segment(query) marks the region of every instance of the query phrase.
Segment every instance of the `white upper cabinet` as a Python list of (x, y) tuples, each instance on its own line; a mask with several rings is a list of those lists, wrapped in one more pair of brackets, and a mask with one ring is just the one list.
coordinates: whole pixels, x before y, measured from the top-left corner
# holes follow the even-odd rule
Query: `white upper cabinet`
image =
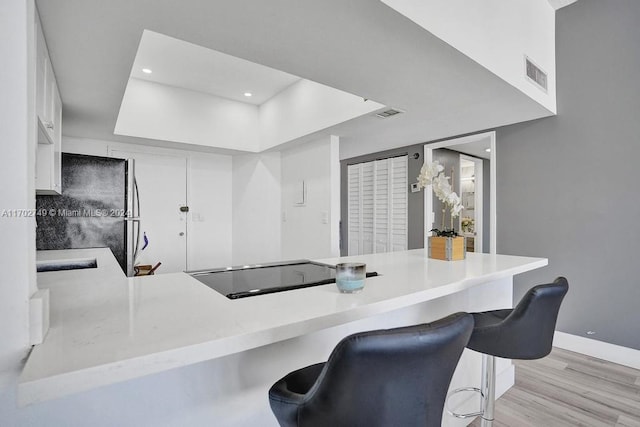
[(35, 23), (36, 33), (36, 108), (38, 131), (38, 143), (36, 155), (36, 194), (61, 194), (61, 142), (62, 104), (56, 80), (39, 18), (36, 13)]
[(40, 121), (45, 119), (45, 97), (46, 91), (45, 86), (45, 82), (47, 67), (48, 56), (46, 52), (44, 37), (37, 16), (36, 19), (36, 56), (37, 54), (36, 63), (36, 110), (37, 116)]
[(39, 139), (39, 143), (54, 143), (61, 138), (61, 115), (62, 109), (60, 97), (55, 76), (40, 23), (38, 18), (36, 18), (36, 28), (37, 36), (36, 40), (37, 52), (36, 91), (37, 95), (36, 108), (38, 119), (38, 124), (43, 130), (46, 140)]

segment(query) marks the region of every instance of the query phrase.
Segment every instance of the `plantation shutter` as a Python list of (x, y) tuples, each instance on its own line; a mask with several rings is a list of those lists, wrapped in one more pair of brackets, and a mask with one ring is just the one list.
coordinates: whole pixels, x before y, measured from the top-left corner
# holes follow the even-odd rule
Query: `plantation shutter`
[(389, 222), (391, 215), (389, 190), (392, 184), (390, 182), (392, 176), (389, 165), (388, 159), (378, 160), (374, 162), (376, 173), (374, 182), (375, 192), (375, 250), (369, 253), (389, 252), (389, 230), (390, 232)]
[(374, 194), (374, 182), (375, 172), (373, 162), (363, 163), (361, 169), (362, 173), (361, 188), (361, 230), (360, 234), (361, 240), (361, 253), (373, 253), (374, 237), (374, 203), (375, 199)]
[(408, 185), (408, 160), (407, 155), (352, 165), (347, 167), (348, 191), (348, 255), (354, 255), (406, 250), (408, 238), (408, 197), (407, 193)]
[(392, 177), (390, 181), (392, 187), (389, 192), (391, 199), (389, 204), (391, 212), (390, 217), (390, 228), (389, 235), (390, 249), (387, 251), (398, 251), (407, 250), (408, 246), (408, 156), (390, 158), (391, 173)]
[(348, 255), (353, 255), (361, 253), (360, 231), (361, 229), (361, 208), (360, 204), (361, 194), (361, 168), (362, 164), (356, 164), (347, 166), (348, 192), (348, 234)]

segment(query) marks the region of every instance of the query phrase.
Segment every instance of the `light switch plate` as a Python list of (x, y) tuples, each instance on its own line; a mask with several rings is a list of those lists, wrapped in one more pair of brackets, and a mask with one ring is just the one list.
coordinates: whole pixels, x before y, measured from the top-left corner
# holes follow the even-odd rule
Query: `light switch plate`
[(418, 183), (412, 183), (411, 186), (411, 191), (412, 193), (419, 192), (420, 190)]

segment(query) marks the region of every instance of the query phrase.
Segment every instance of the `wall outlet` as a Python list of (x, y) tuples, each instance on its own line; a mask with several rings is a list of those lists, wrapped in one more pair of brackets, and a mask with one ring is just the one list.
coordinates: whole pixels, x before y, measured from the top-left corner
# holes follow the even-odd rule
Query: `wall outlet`
[(411, 192), (414, 193), (419, 192), (420, 190), (418, 183), (413, 183), (409, 186), (411, 187)]

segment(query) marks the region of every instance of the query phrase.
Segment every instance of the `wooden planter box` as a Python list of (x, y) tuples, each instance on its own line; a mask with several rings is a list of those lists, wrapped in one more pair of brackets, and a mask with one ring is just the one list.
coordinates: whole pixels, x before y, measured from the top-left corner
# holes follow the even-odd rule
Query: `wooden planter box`
[(428, 254), (429, 258), (451, 261), (454, 260), (463, 260), (466, 256), (466, 252), (465, 237), (459, 236), (454, 238), (450, 237), (435, 237), (433, 236), (428, 238)]

